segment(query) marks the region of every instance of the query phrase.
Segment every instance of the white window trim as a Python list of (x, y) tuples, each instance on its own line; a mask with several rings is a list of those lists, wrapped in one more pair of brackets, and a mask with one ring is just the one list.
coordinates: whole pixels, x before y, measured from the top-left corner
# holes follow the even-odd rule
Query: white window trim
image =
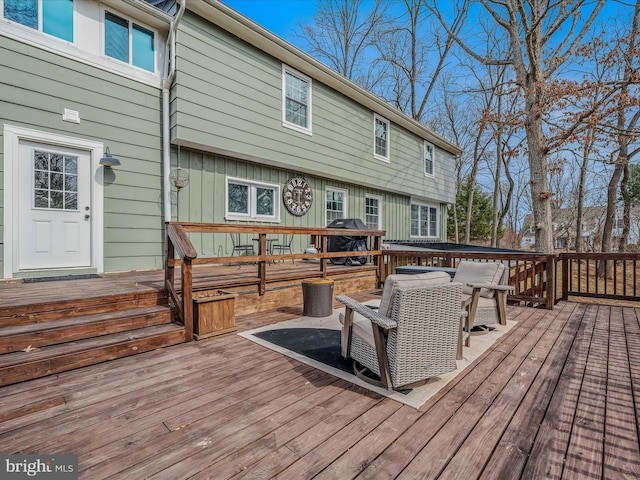
[(78, 15), (76, 2), (73, 2), (73, 42), (68, 41), (47, 33), (43, 31), (43, 0), (38, 0), (38, 29), (33, 29), (27, 26), (11, 20), (6, 19), (4, 16), (4, 0), (0, 0), (0, 19), (7, 24), (16, 28), (18, 32), (23, 32), (28, 36), (36, 31), (40, 35), (47, 41), (54, 39), (62, 45), (73, 46), (77, 43), (77, 38), (78, 30), (77, 25)]
[[(156, 67), (156, 74), (147, 71), (99, 54), (99, 49), (102, 49), (104, 26), (96, 20), (95, 25), (96, 37), (89, 38), (89, 42), (99, 42), (100, 46), (96, 44), (95, 51), (85, 47), (86, 38), (81, 38), (81, 30), (78, 24), (80, 18), (84, 18), (87, 22), (87, 17), (80, 15), (74, 1), (74, 44), (17, 23), (5, 19), (0, 10), (0, 31), (2, 35), (20, 42), (90, 66), (134, 80), (159, 89), (162, 88), (161, 73)], [(161, 39), (156, 35), (156, 65), (161, 65), (164, 60), (164, 45)], [(3, 9), (3, 2), (0, 0), (0, 9)]]
[(343, 218), (348, 218), (348, 190), (332, 187), (326, 187), (325, 191), (324, 200), (324, 225), (328, 224), (327, 212), (326, 203), (327, 202), (326, 197), (327, 192), (339, 192), (343, 193)]
[(370, 194), (366, 194), (365, 197), (365, 224), (366, 222), (366, 199), (370, 198), (372, 199), (376, 199), (378, 202), (378, 224), (377, 228), (378, 230), (382, 230), (382, 204), (383, 200), (381, 196), (377, 195)]
[(429, 235), (425, 236), (421, 235), (415, 235), (411, 234), (411, 217), (410, 215), (409, 222), (409, 230), (410, 238), (418, 238), (425, 239), (423, 238), (434, 239), (440, 239), (440, 230), (441, 214), (440, 209), (438, 205), (425, 202), (411, 200), (410, 204), (410, 208), (409, 213), (411, 215), (411, 206), (416, 205), (420, 207), (434, 208), (436, 211), (436, 230), (435, 235)]
[[(312, 95), (313, 87), (311, 78), (292, 68), (282, 63), (282, 124), (284, 127), (312, 136)], [(308, 96), (307, 111), (307, 126), (306, 128), (286, 120), (286, 74), (288, 73), (297, 76), (308, 82), (308, 87), (307, 98)]]
[[(423, 153), (423, 167), (424, 173), (426, 177), (431, 177), (431, 178), (435, 177), (436, 161), (436, 150), (434, 145), (424, 140)], [(430, 173), (426, 171), (426, 163), (425, 165), (427, 147), (430, 147), (432, 151), (432, 172)]]
[[(390, 163), (391, 136), (391, 126), (389, 120), (374, 113), (373, 118), (373, 152), (375, 158)], [(386, 156), (382, 156), (376, 152), (376, 121), (379, 121), (385, 123), (387, 127), (387, 143)]]
[[(226, 177), (225, 184), (225, 220), (246, 221), (255, 221), (275, 223), (280, 223), (280, 185), (234, 177)], [(234, 212), (229, 212), (229, 207), (228, 203), (229, 197), (229, 183), (249, 186), (249, 214), (242, 214)], [(274, 216), (257, 215), (255, 199), (256, 201), (255, 190), (259, 187), (269, 188), (274, 190)]]
[[(129, 68), (152, 75), (159, 75), (159, 63), (161, 60), (159, 53), (159, 34), (158, 30), (117, 10), (109, 7), (101, 7), (101, 14), (100, 52), (102, 58), (109, 62), (112, 62), (119, 65), (125, 65)], [(105, 51), (106, 19), (106, 11), (129, 22), (129, 26), (128, 38), (129, 42), (129, 61), (125, 62), (110, 56), (106, 55)], [(132, 25), (135, 24), (153, 33), (154, 39), (154, 71), (152, 72), (143, 68), (133, 65), (132, 60), (133, 55), (132, 42)]]
[(92, 216), (93, 220), (91, 266), (99, 273), (104, 271), (103, 213), (104, 207), (103, 195), (104, 175), (104, 168), (99, 164), (99, 160), (103, 155), (103, 143), (46, 132), (13, 126), (5, 124), (3, 132), (4, 140), (4, 278), (12, 278), (14, 274), (14, 266), (18, 266), (17, 251), (14, 246), (17, 241), (18, 204), (14, 204), (14, 186), (19, 185), (18, 171), (19, 151), (20, 141), (31, 141), (40, 143), (56, 145), (88, 151), (90, 155), (94, 181), (92, 187)]

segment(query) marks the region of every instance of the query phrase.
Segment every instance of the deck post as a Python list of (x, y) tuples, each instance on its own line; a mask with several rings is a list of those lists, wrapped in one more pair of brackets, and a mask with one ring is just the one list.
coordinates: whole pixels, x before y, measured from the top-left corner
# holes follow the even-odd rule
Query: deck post
[[(258, 275), (259, 279), (258, 292), (259, 296), (263, 296), (266, 291), (266, 261), (260, 260), (258, 263)], [(258, 255), (262, 257), (267, 254), (266, 249), (266, 233), (259, 233)]]
[(568, 300), (569, 283), (569, 274), (570, 276), (569, 264), (570, 260), (567, 255), (561, 254), (562, 270), (562, 294), (561, 298), (564, 302)]
[[(170, 289), (169, 287), (174, 285), (174, 266), (172, 261), (175, 257), (175, 248), (167, 230), (166, 239), (166, 247), (165, 280), (165, 287), (168, 291)], [(165, 228), (169, 228), (168, 224)]]
[[(322, 273), (322, 278), (326, 278), (327, 274), (327, 259), (328, 258), (324, 257), (320, 259), (320, 269)], [(328, 244), (327, 237), (326, 233), (321, 236), (321, 250), (324, 254), (325, 253), (327, 252)]]
[(556, 257), (553, 253), (547, 256), (545, 263), (546, 275), (546, 297), (545, 308), (552, 311), (555, 304), (555, 261)]
[(193, 293), (192, 262), (190, 258), (184, 258), (182, 264), (182, 299), (184, 318), (183, 317), (185, 332), (185, 341), (189, 342), (193, 340)]

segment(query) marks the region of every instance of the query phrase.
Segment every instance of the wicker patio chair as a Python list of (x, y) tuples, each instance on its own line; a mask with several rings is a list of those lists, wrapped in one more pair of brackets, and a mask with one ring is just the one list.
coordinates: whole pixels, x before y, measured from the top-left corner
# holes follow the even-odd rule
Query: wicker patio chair
[[(356, 373), (363, 378), (357, 364), (380, 376), (380, 384), (388, 389), (407, 387), (456, 369), (456, 360), (460, 328), (462, 293), (462, 284), (451, 282), (433, 285), (406, 287), (394, 287), (390, 309), (385, 315), (346, 296), (337, 296), (337, 300), (345, 305), (344, 328), (349, 330), (349, 355), (355, 362)], [(359, 320), (353, 321), (354, 313), (360, 314)]]
[[(506, 325), (506, 295), (508, 291), (513, 291), (514, 287), (508, 285), (508, 271), (501, 262), (484, 262), (460, 261), (452, 281), (462, 283), (463, 287), (463, 299), (470, 301), (469, 312), (469, 330), (476, 326), (486, 326), (492, 324)], [(469, 346), (470, 338), (466, 337), (466, 345)]]

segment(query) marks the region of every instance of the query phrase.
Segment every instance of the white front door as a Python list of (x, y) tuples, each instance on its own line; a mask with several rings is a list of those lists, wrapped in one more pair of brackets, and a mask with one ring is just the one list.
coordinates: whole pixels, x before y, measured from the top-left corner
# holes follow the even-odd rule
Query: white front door
[(51, 145), (31, 141), (21, 140), (19, 144), (18, 183), (18, 209), (17, 270), (49, 269), (91, 267), (92, 229), (92, 173), (91, 156), (89, 151)]

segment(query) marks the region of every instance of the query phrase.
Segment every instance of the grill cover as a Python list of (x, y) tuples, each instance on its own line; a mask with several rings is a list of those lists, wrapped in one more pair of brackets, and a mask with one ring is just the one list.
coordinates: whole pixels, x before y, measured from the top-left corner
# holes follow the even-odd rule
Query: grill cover
[[(361, 236), (338, 235), (328, 237), (328, 252), (354, 252), (367, 250), (367, 236)], [(363, 221), (357, 218), (349, 219), (336, 219), (329, 224), (326, 228), (336, 228), (360, 230), (368, 230)], [(351, 265), (355, 260), (363, 265), (367, 263), (368, 256), (354, 256), (352, 257), (342, 257), (330, 258), (331, 264), (340, 264)]]

